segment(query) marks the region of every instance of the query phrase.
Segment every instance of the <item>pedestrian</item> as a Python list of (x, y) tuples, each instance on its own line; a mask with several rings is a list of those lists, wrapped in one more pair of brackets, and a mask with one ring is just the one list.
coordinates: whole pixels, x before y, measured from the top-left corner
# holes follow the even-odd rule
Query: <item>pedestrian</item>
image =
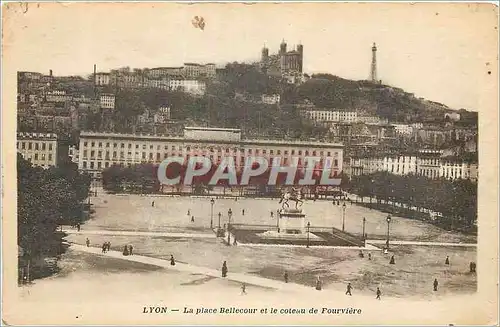
[(81, 227), (79, 222), (76, 227), (77, 227), (77, 231), (80, 232)]
[(86, 246), (89, 247), (90, 245), (90, 241), (87, 237), (86, 239)]
[(152, 202), (152, 207), (156, 206), (155, 205), (155, 202), (153, 200)]
[(388, 254), (388, 249), (386, 248), (384, 248), (384, 254)]
[(474, 262), (470, 262), (470, 271), (471, 273), (475, 273), (476, 271), (476, 263)]
[(123, 254), (124, 256), (128, 256), (129, 254), (129, 253), (127, 245), (124, 245)]
[(243, 208), (242, 210), (242, 214), (244, 217), (245, 213), (245, 210)]
[(360, 258), (364, 258), (364, 252), (363, 254), (362, 250), (359, 251), (359, 256)]
[(390, 260), (389, 264), (395, 264), (395, 260), (394, 255), (392, 255)]
[(175, 260), (173, 256), (174, 255), (171, 255), (170, 260), (170, 264), (171, 266), (175, 266)]
[(194, 216), (191, 217), (191, 222), (194, 222), (195, 220)]
[(228, 270), (226, 261), (224, 261), (222, 267), (222, 277), (226, 277), (227, 275)]
[(235, 237), (234, 240), (233, 245), (236, 246), (237, 246), (237, 240)]
[(435, 291), (439, 290), (438, 289), (438, 283), (437, 279), (435, 279), (433, 284), (434, 290)]
[(449, 257), (448, 255), (445, 260), (445, 265), (449, 265), (450, 264)]
[(190, 214), (191, 216), (190, 211), (188, 208), (187, 215), (190, 216)]
[(370, 252), (368, 255), (368, 260), (372, 260), (372, 257)]
[(288, 283), (289, 277), (288, 273), (289, 272), (285, 271), (284, 276), (285, 283)]
[(321, 290), (322, 288), (322, 283), (319, 276), (318, 275), (316, 282), (316, 290)]
[(243, 294), (247, 294), (246, 291), (246, 285), (244, 282), (241, 287), (241, 292), (242, 296)]
[(107, 247), (106, 241), (104, 244), (103, 242), (102, 249), (102, 253), (106, 253)]
[(110, 242), (108, 242), (110, 241), (106, 242), (106, 246), (108, 252), (109, 251), (111, 246)]
[(350, 281), (347, 286), (347, 289), (345, 294), (348, 295), (352, 296), (351, 292), (352, 288)]
[(270, 213), (271, 219), (272, 217), (273, 219), (274, 213), (272, 210)]
[(129, 255), (132, 255), (133, 253), (133, 246), (131, 245), (129, 245)]
[(381, 300), (381, 298), (380, 295), (381, 297), (381, 292), (379, 288), (380, 287), (377, 287), (376, 294), (376, 299)]

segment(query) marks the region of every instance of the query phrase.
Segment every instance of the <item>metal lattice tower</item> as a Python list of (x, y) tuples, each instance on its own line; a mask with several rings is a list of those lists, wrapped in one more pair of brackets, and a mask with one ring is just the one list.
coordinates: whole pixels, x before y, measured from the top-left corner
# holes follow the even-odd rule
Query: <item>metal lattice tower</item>
[(373, 43), (372, 50), (372, 54), (371, 71), (371, 75), (370, 77), (372, 82), (376, 83), (378, 82), (377, 73), (377, 61), (376, 56), (377, 48), (375, 43)]

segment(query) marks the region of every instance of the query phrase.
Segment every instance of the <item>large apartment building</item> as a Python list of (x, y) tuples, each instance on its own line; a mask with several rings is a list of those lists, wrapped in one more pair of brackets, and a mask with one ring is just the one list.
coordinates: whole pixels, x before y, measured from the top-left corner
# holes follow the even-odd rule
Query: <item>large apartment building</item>
[(17, 150), (25, 159), (29, 161), (35, 166), (46, 168), (59, 165), (64, 158), (67, 157), (68, 153), (67, 147), (59, 140), (57, 135), (52, 133), (17, 133)]
[(305, 166), (304, 156), (317, 156), (323, 158), (331, 158), (331, 176), (339, 175), (342, 171), (343, 153), (343, 145), (334, 143), (309, 142), (274, 140), (264, 140), (242, 139), (240, 129), (234, 129), (191, 127), (186, 127), (183, 137), (125, 134), (82, 132), (80, 136), (78, 163), (79, 169), (90, 173), (95, 177), (99, 177), (102, 170), (113, 165), (131, 166), (135, 164), (146, 163), (153, 163), (158, 164), (167, 157), (181, 156), (187, 159), (192, 156), (201, 156), (208, 157), (215, 164), (220, 162), (223, 157), (232, 156), (237, 169), (241, 169), (245, 162), (245, 158), (251, 156), (260, 156), (268, 159), (280, 156), (282, 165), (290, 165), (293, 157), (299, 157), (298, 166)]
[(406, 175), (411, 174), (423, 176), (432, 179), (444, 178), (449, 179), (464, 179), (477, 180), (478, 176), (478, 166), (477, 162), (468, 162), (457, 158), (451, 159), (443, 156), (443, 150), (429, 150), (425, 149), (413, 154), (389, 155), (356, 156), (349, 159), (349, 169), (348, 174), (352, 176), (367, 175), (379, 171), (384, 171), (398, 175)]

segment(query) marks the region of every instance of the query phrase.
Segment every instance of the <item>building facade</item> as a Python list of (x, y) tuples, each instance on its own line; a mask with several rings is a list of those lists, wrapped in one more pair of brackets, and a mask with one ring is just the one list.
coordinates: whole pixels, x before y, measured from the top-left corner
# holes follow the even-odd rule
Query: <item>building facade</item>
[(261, 61), (260, 63), (261, 69), (273, 75), (286, 75), (293, 72), (302, 73), (303, 71), (303, 59), (304, 49), (302, 44), (298, 44), (296, 48), (291, 51), (287, 51), (287, 43), (283, 40), (280, 45), (279, 52), (273, 55), (269, 55), (269, 50), (267, 47), (263, 47), (261, 51)]
[(29, 161), (35, 166), (46, 168), (53, 166), (57, 166), (60, 160), (59, 146), (58, 141), (58, 135), (51, 133), (17, 133), (17, 152), (21, 154), (25, 159)]
[(279, 104), (280, 102), (280, 95), (278, 94), (273, 94), (267, 95), (269, 94), (263, 94), (261, 97), (261, 101), (266, 104)]
[(104, 109), (114, 109), (115, 107), (115, 95), (113, 94), (101, 94), (100, 97), (100, 107)]
[(96, 73), (95, 76), (95, 84), (98, 86), (104, 86), (109, 85), (111, 80), (110, 78), (110, 74), (108, 73)]
[(357, 111), (345, 111), (313, 110), (301, 110), (301, 114), (305, 117), (310, 119), (316, 122), (336, 122), (353, 123), (357, 122)]
[(223, 157), (233, 156), (237, 170), (243, 167), (246, 157), (255, 156), (264, 157), (268, 159), (279, 157), (282, 165), (290, 165), (293, 157), (298, 157), (298, 165), (302, 168), (305, 164), (304, 157), (309, 156), (327, 157), (332, 158), (331, 167), (331, 176), (339, 175), (342, 171), (343, 153), (343, 145), (332, 143), (308, 142), (273, 140), (260, 140), (242, 139), (240, 129), (228, 129), (192, 127), (185, 129), (184, 137), (175, 137), (144, 135), (82, 132), (80, 136), (78, 169), (91, 173), (95, 177), (99, 177), (102, 170), (113, 165), (131, 166), (135, 164), (146, 163), (158, 164), (168, 157), (181, 156), (187, 160), (192, 156), (201, 156), (208, 157), (214, 163), (220, 163)]

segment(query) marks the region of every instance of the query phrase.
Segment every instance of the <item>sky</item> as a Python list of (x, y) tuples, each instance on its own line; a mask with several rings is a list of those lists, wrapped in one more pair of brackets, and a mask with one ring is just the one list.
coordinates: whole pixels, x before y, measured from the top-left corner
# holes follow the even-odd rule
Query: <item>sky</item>
[[(362, 3), (241, 4), (94, 3), (82, 4), (56, 3), (29, 4), (27, 11), (18, 4), (12, 3), (4, 9), (3, 64), (15, 70), (44, 72), (53, 71), (54, 75), (89, 75), (96, 63), (98, 72), (124, 66), (139, 68), (165, 66), (179, 66), (186, 62), (214, 62), (218, 64), (235, 61), (259, 61), (262, 45), (266, 45), (272, 53), (276, 53), (283, 38), (291, 49), (300, 42), (304, 47), (304, 71), (308, 73), (324, 72), (351, 79), (369, 79), (372, 42), (377, 42), (378, 77), (386, 84), (402, 88), (418, 96), (443, 103), (455, 109), (486, 110), (483, 89), (497, 79), (497, 8), (491, 4), (399, 3)], [(194, 28), (191, 22), (194, 16), (202, 16), (206, 23), (204, 31)]]

